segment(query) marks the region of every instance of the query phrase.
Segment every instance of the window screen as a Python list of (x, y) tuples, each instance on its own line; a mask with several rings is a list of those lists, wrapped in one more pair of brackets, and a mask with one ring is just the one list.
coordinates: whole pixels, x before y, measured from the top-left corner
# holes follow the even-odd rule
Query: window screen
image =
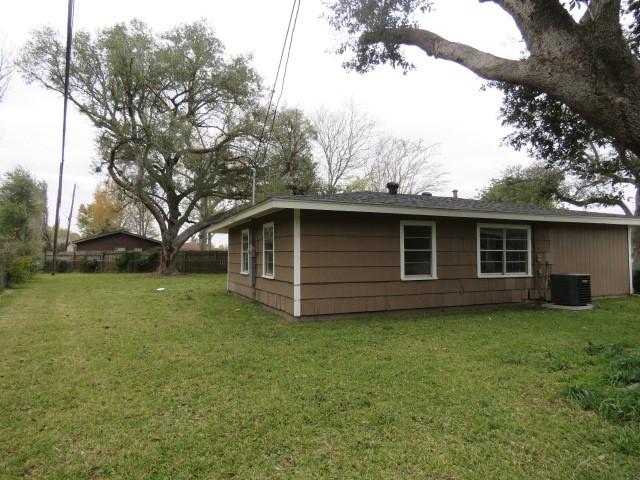
[(402, 223), (402, 278), (428, 278), (434, 276), (434, 228), (432, 224), (410, 223)]
[(241, 231), (241, 273), (249, 274), (249, 246), (250, 244), (249, 231), (250, 230), (246, 229)]
[(525, 275), (529, 273), (529, 228), (489, 227), (480, 227), (479, 231), (480, 267), (480, 273), (490, 275)]
[(274, 274), (274, 223), (270, 223), (263, 226), (263, 276), (273, 278)]

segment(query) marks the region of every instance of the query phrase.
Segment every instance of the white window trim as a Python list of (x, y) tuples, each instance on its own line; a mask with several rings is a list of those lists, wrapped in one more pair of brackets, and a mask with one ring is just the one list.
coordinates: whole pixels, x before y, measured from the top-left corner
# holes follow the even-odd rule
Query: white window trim
[[(400, 258), (401, 280), (406, 281), (433, 280), (437, 280), (437, 259), (436, 236), (436, 222), (432, 221), (402, 220), (400, 223)], [(405, 264), (404, 259), (405, 255), (404, 248), (404, 229), (405, 225), (430, 226), (432, 234), (432, 242), (431, 249), (432, 253), (431, 264), (431, 275), (405, 275)]]
[[(476, 232), (477, 248), (477, 272), (478, 278), (523, 278), (532, 277), (532, 248), (531, 225), (511, 224), (478, 223)], [(481, 273), (481, 265), (480, 232), (481, 228), (520, 229), (527, 231), (527, 273)]]
[[(275, 279), (275, 230), (274, 221), (263, 224), (262, 233), (262, 277), (269, 279)], [(266, 272), (265, 249), (265, 239), (266, 241), (265, 232), (265, 228), (271, 227), (273, 236), (272, 241), (272, 253), (273, 263), (272, 274), (268, 275)]]
[[(245, 275), (249, 275), (251, 266), (251, 236), (250, 229), (246, 228), (241, 230), (240, 247), (241, 247), (240, 252), (241, 253), (240, 260), (240, 274)], [(248, 251), (247, 250), (249, 260), (248, 261), (249, 265), (247, 266), (249, 267), (245, 272), (244, 267), (244, 261), (243, 261), (245, 250), (244, 252), (243, 237), (246, 231), (247, 235), (248, 241), (247, 243)]]

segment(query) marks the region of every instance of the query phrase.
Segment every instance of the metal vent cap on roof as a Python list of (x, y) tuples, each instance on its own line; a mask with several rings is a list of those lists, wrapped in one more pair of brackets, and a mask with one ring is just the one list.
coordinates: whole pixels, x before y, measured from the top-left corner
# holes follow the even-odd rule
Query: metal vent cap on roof
[(386, 185), (389, 194), (395, 195), (398, 193), (399, 185), (397, 182), (391, 181), (386, 184)]

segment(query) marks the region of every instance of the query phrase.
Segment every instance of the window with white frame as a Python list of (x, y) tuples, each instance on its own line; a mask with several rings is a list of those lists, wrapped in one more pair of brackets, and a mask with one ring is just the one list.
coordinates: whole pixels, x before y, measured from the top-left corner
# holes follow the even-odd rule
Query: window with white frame
[(434, 222), (416, 221), (402, 221), (400, 225), (401, 251), (401, 280), (418, 280), (435, 279), (437, 276), (436, 263), (436, 227)]
[(245, 229), (241, 231), (241, 268), (240, 272), (243, 274), (249, 274), (250, 262), (250, 233), (249, 229)]
[(274, 245), (275, 241), (274, 232), (274, 223), (272, 222), (263, 225), (263, 277), (270, 278), (274, 278)]
[(530, 226), (510, 225), (499, 225), (479, 224), (477, 233), (478, 263), (478, 276), (530, 276), (531, 254), (531, 231)]

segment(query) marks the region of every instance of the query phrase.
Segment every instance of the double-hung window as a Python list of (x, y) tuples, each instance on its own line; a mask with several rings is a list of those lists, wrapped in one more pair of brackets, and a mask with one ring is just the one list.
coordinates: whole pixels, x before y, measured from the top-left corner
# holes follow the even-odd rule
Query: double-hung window
[(477, 233), (478, 265), (478, 276), (483, 277), (506, 276), (529, 276), (531, 272), (531, 231), (530, 226), (522, 225), (505, 225), (479, 224)]
[(243, 229), (241, 232), (241, 263), (240, 272), (243, 274), (249, 274), (250, 264), (250, 229)]
[(274, 222), (263, 224), (263, 277), (274, 279), (274, 244), (275, 240), (274, 233)]
[(435, 279), (437, 276), (436, 261), (436, 226), (434, 222), (416, 221), (402, 221), (400, 225), (401, 253), (401, 280), (420, 280)]

